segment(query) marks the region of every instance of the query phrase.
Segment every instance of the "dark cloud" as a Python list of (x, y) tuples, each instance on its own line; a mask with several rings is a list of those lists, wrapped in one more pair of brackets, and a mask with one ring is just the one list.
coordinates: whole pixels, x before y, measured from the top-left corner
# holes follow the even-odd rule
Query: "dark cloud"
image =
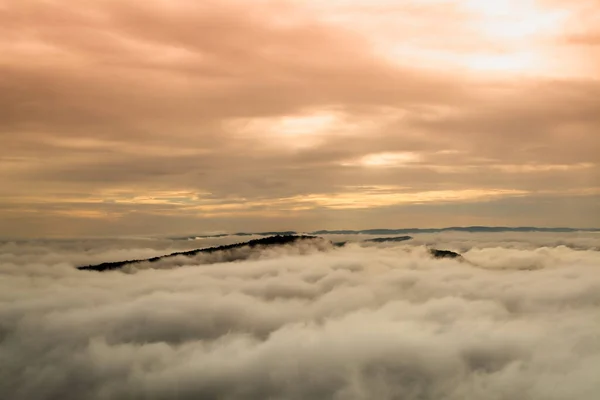
[[(190, 218), (192, 202), (196, 207), (196, 216), (209, 217), (206, 203), (228, 205), (237, 218), (266, 209), (279, 214), (298, 207), (298, 196), (336, 197), (357, 191), (356, 203), (365, 204), (362, 186), (397, 186), (410, 193), (450, 190), (524, 191), (538, 195), (554, 191), (578, 196), (598, 189), (598, 85), (591, 75), (575, 70), (559, 77), (494, 75), (459, 68), (443, 56), (470, 57), (486, 51), (510, 53), (514, 44), (475, 34), (477, 13), (454, 4), (434, 6), (344, 3), (334, 14), (327, 4), (255, 1), (252, 6), (236, 1), (194, 3), (150, 1), (141, 4), (124, 1), (86, 1), (75, 7), (59, 2), (28, 0), (4, 4), (0, 9), (0, 139), (0, 172), (3, 219), (25, 223), (33, 215), (41, 221), (54, 219), (72, 209), (69, 225), (46, 224), (40, 234), (63, 235), (101, 222), (83, 216), (98, 216), (111, 208), (113, 221), (125, 223), (129, 214), (166, 212), (171, 219), (164, 229)], [(381, 153), (402, 153), (414, 157), (413, 162), (372, 167), (362, 162)], [(170, 198), (181, 192), (191, 193), (185, 204), (149, 205), (138, 198)], [(575, 52), (572, 60), (589, 67), (593, 57)], [(305, 221), (322, 219), (317, 203)], [(430, 62), (423, 50), (440, 53), (440, 62)], [(575, 14), (594, 5), (576, 3), (573, 8)], [(2, 235), (22, 229), (8, 224)], [(236, 231), (246, 227), (228, 223)], [(556, 223), (549, 217), (544, 226)]]

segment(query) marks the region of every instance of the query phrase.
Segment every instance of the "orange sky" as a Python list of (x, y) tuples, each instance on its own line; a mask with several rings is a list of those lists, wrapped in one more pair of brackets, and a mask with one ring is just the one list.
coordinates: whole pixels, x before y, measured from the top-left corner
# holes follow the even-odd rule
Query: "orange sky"
[(461, 0), (330, 0), (249, 1), (233, 0), (80, 0), (0, 0), (0, 219), (1, 236), (44, 236), (197, 233), (208, 231), (396, 227), (432, 227), (479, 224), (600, 227), (600, 3), (596, 0)]

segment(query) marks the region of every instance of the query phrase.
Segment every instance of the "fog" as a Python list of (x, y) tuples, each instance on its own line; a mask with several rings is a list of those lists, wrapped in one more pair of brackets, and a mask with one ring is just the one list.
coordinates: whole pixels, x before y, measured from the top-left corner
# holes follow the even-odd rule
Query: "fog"
[[(151, 268), (145, 265), (103, 273), (76, 270), (78, 264), (150, 257), (177, 251), (236, 242), (253, 238), (226, 237), (184, 241), (158, 238), (93, 239), (1, 242), (0, 252), (0, 399), (389, 399), (545, 399), (597, 399), (600, 392), (600, 269), (599, 234), (590, 233), (505, 233), (477, 234), (446, 232), (441, 234), (415, 235), (412, 241), (397, 243), (359, 243), (367, 237), (330, 235), (328, 240), (356, 242), (340, 248), (312, 244), (254, 251), (249, 260), (198, 265), (206, 261), (173, 259)], [(460, 251), (466, 260), (432, 259), (428, 247)]]

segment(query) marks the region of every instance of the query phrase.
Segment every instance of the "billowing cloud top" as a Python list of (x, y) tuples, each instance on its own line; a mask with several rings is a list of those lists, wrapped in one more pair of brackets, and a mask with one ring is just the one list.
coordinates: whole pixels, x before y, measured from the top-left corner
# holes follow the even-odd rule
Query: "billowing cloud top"
[[(308, 243), (276, 250), (255, 248), (251, 259), (207, 265), (201, 259), (190, 260), (182, 267), (175, 257), (152, 269), (140, 267), (130, 273), (78, 271), (75, 264), (147, 257), (199, 244), (182, 241), (129, 239), (123, 240), (102, 239), (0, 242), (0, 398), (14, 400), (130, 400), (262, 399), (407, 400), (470, 399), (493, 400), (597, 400), (600, 389), (598, 374), (600, 367), (600, 287), (598, 233), (472, 233), (446, 232), (438, 234), (417, 234), (412, 242), (353, 245), (323, 251), (302, 247)], [(430, 257), (424, 244), (461, 251), (468, 262)], [(201, 239), (214, 244), (233, 238)]]
[(477, 224), (599, 226), (600, 83), (599, 6), (596, 0), (400, 1), (239, 1), (91, 0), (77, 1), (8, 0), (0, 4), (0, 235), (24, 236), (202, 231), (437, 226)]

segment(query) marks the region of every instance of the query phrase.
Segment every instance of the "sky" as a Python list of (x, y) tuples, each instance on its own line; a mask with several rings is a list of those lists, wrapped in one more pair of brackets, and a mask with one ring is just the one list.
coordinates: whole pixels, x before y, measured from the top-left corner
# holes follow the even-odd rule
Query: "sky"
[(479, 225), (600, 227), (600, 3), (596, 0), (461, 0), (302, 0), (201, 0), (80, 0), (0, 0), (0, 236), (34, 237), (194, 233), (236, 231), (393, 228)]

